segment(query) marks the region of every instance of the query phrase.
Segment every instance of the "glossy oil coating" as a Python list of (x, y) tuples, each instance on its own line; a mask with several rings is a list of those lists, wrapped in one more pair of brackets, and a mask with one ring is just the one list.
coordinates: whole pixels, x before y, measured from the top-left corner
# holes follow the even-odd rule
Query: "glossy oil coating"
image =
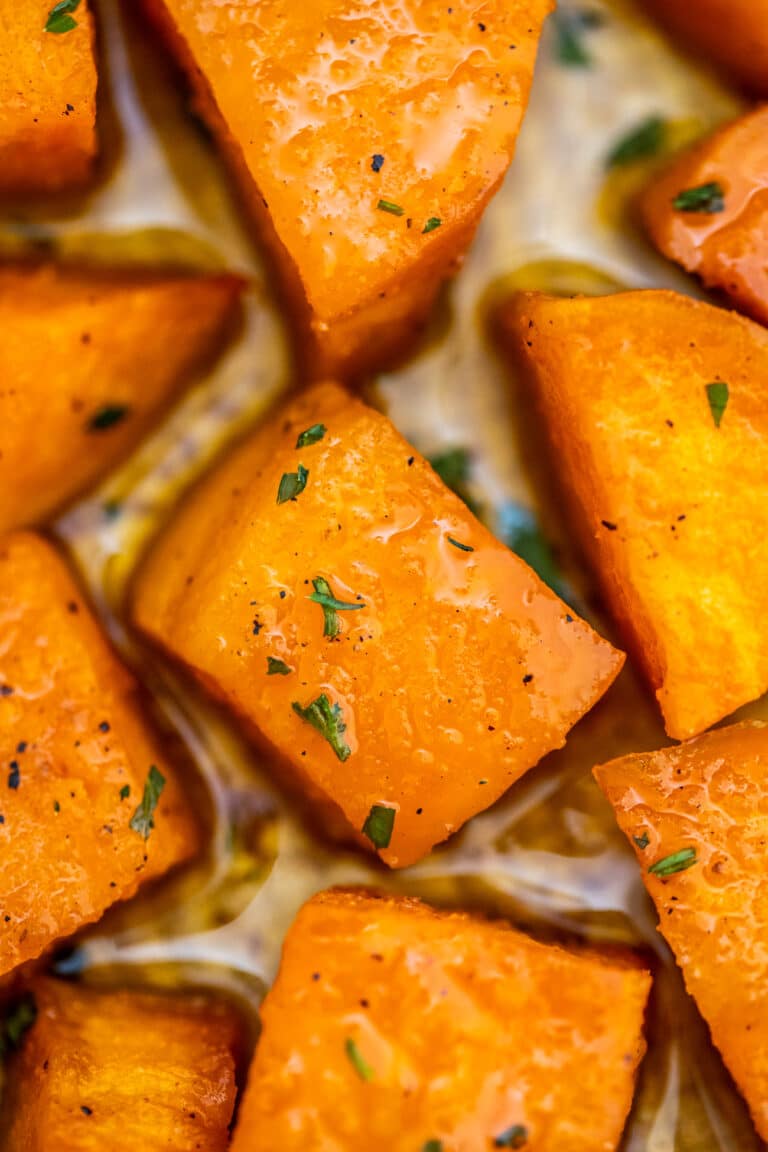
[[(645, 227), (654, 244), (666, 255), (700, 277), (708, 287), (722, 290), (731, 298), (735, 306), (763, 323), (768, 323), (768, 108), (761, 107), (727, 124), (677, 158), (666, 171), (656, 175), (641, 199), (641, 210)], [(709, 212), (679, 211), (672, 203), (681, 192), (714, 183), (723, 191), (722, 210)]]
[[(311, 330), (308, 370), (317, 378), (357, 370), (405, 350), (405, 344), (427, 314), (442, 280), (456, 269), (486, 203), (508, 167), (527, 100), (541, 27), (553, 0), (457, 0), (451, 5), (424, 0), (314, 0), (310, 3), (264, 0), (143, 0), (190, 74), (202, 111), (221, 140), (260, 223), (302, 327)], [(393, 205), (400, 215), (376, 207), (380, 200)]]
[(441, 1152), (485, 1152), (495, 1147), (523, 1147), (529, 1152), (614, 1152), (632, 1100), (635, 1071), (645, 1049), (641, 1026), (651, 978), (646, 971), (590, 953), (575, 954), (530, 940), (501, 922), (491, 923), (459, 913), (440, 913), (414, 899), (378, 898), (357, 892), (328, 891), (304, 906), (288, 935), (278, 977), (262, 1008), (262, 1032), (239, 1115), (232, 1152), (291, 1152), (320, 1147), (340, 1152), (414, 1152), (438, 1140)]
[[(98, 919), (110, 904), (134, 895), (140, 883), (192, 855), (198, 845), (197, 831), (156, 739), (141, 713), (135, 682), (113, 653), (63, 561), (43, 538), (19, 532), (0, 541), (0, 924), (0, 974), (40, 954), (53, 942)], [(154, 828), (146, 840), (128, 825), (142, 798), (149, 770), (154, 763), (167, 780), (154, 816)]]
[[(763, 533), (748, 531), (746, 525), (763, 522), (768, 490), (768, 332), (737, 315), (667, 291), (643, 291), (596, 298), (563, 299), (524, 293), (510, 300), (503, 317), (507, 343), (539, 401), (552, 440), (553, 456), (573, 518), (616, 620), (644, 666), (661, 705), (668, 734), (681, 739), (703, 730), (768, 689), (768, 639), (758, 625), (764, 616), (768, 553)], [(728, 383), (729, 401), (717, 427), (706, 385)]]
[(768, 0), (688, 0), (641, 0), (645, 7), (666, 27), (677, 36), (682, 48), (701, 55), (719, 67), (737, 84), (756, 96), (768, 96)]
[(94, 55), (94, 24), (90, 0), (81, 0), (74, 17), (78, 27), (58, 35), (44, 29), (55, 0), (2, 0), (0, 7), (0, 94), (0, 195), (35, 192), (51, 192), (85, 184), (90, 175), (97, 152), (96, 121), (97, 70)]
[(200, 995), (172, 996), (130, 991), (100, 991), (44, 979), (31, 987), (38, 1013), (19, 1054), (9, 1063), (9, 1087), (4, 1106), (5, 1133), (0, 1127), (0, 1147), (10, 1152), (225, 1152), (235, 1100), (235, 1051), (239, 1041), (239, 1023), (231, 1008)]
[[(620, 758), (595, 769), (596, 778), (614, 808), (619, 824), (633, 845), (643, 871), (643, 880), (659, 912), (660, 929), (672, 948), (685, 979), (736, 1082), (749, 1104), (756, 1127), (764, 1139), (768, 1139), (768, 1005), (765, 994), (768, 971), (768, 897), (765, 880), (768, 863), (768, 726), (757, 722), (736, 725), (705, 734), (681, 746)], [(660, 876), (649, 871), (651, 866), (685, 850), (696, 852), (694, 861), (682, 871)]]
[[(381, 854), (391, 866), (409, 865), (491, 803), (548, 751), (563, 744), (569, 728), (606, 691), (624, 658), (573, 614), (524, 564), (489, 533), (383, 417), (331, 383), (312, 388), (274, 416), (191, 495), (138, 571), (133, 612), (139, 626), (189, 667), (208, 688), (266, 736), (309, 794), (335, 804), (358, 834), (375, 804), (396, 809), (391, 844)], [(323, 735), (296, 713), (322, 696), (339, 708), (349, 757), (341, 761)], [(336, 599), (355, 606), (336, 613), (337, 637), (325, 636), (323, 607), (309, 598), (318, 577), (326, 581)], [(297, 475), (299, 465), (308, 470), (305, 489), (293, 500), (276, 504), (282, 474)], [(320, 423), (327, 429), (320, 441), (297, 450), (298, 434)], [(282, 661), (287, 673), (268, 675), (268, 658)], [(325, 818), (317, 811), (316, 831), (324, 832)]]
[(235, 315), (241, 282), (236, 276), (160, 276), (141, 273), (109, 276), (48, 266), (39, 268), (8, 267), (0, 270), (0, 432), (0, 532), (48, 517), (110, 470), (131, 451), (175, 397), (219, 350)]

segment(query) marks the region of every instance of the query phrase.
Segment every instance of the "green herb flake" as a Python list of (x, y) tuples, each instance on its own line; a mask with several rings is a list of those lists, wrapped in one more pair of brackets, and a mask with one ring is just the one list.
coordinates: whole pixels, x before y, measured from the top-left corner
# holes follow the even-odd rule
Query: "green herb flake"
[(430, 217), (422, 230), (422, 234), (427, 234), (439, 228), (442, 224), (442, 219), (435, 217)]
[(447, 538), (449, 543), (458, 549), (465, 552), (474, 552), (474, 547), (463, 543), (448, 535)]
[(443, 1152), (443, 1144), (441, 1140), (437, 1139), (430, 1139), (425, 1142), (422, 1147), (422, 1152)]
[(147, 840), (154, 826), (154, 813), (165, 784), (165, 778), (155, 765), (152, 765), (149, 770), (141, 801), (130, 820), (130, 828)]
[(371, 808), (362, 828), (362, 832), (374, 845), (378, 849), (387, 848), (390, 844), (396, 816), (396, 808), (375, 804)]
[(89, 419), (87, 425), (87, 429), (92, 432), (98, 432), (107, 430), (112, 428), (121, 422), (128, 414), (130, 410), (128, 406), (116, 404), (105, 405), (96, 411)]
[(309, 427), (298, 436), (296, 443), (296, 448), (299, 449), (311, 446), (323, 439), (327, 431), (326, 426), (320, 422)]
[(633, 841), (639, 849), (644, 850), (648, 847), (650, 840), (647, 833), (643, 832), (640, 836), (633, 836)]
[(347, 1057), (357, 1073), (362, 1080), (369, 1082), (373, 1080), (374, 1074), (373, 1070), (363, 1057), (355, 1041), (351, 1038), (347, 1038), (345, 1042), (345, 1050)]
[(126, 784), (121, 787), (119, 794), (121, 800), (127, 799), (130, 795), (130, 785)]
[(339, 600), (333, 596), (331, 588), (327, 580), (321, 576), (312, 580), (314, 591), (308, 598), (322, 607), (324, 616), (324, 627), (323, 636), (334, 638), (339, 633), (339, 622), (337, 616), (338, 611), (353, 611), (362, 609), (366, 606), (364, 602), (349, 603)]
[(295, 473), (284, 473), (281, 478), (278, 489), (277, 502), (278, 505), (295, 499), (303, 492), (306, 487), (309, 471), (303, 465), (299, 464)]
[(520, 1149), (527, 1143), (528, 1137), (528, 1131), (526, 1127), (522, 1125), (517, 1124), (511, 1126), (507, 1129), (495, 1137), (493, 1144), (494, 1148), (505, 1148)]
[(383, 199), (379, 199), (376, 206), (378, 210), (400, 217), (405, 214), (405, 209), (401, 206), (393, 202)]
[(19, 1048), (22, 1040), (27, 1031), (35, 1022), (37, 1015), (36, 1003), (32, 995), (28, 993), (9, 1007), (0, 1025), (0, 1055), (4, 1055)]
[(708, 383), (705, 387), (707, 398), (715, 427), (719, 429), (729, 400), (729, 387), (727, 383), (721, 381)]
[(496, 533), (503, 542), (517, 555), (562, 599), (568, 603), (573, 603), (574, 593), (561, 576), (551, 547), (542, 533), (534, 513), (523, 505), (511, 501), (502, 504), (497, 518)]
[(429, 462), (444, 484), (454, 492), (469, 508), (476, 516), (480, 510), (478, 503), (471, 498), (468, 489), (472, 460), (469, 451), (462, 447), (454, 447), (429, 458)]
[(58, 800), (54, 800), (53, 805), (53, 809), (56, 814), (60, 813), (60, 804)]
[(627, 132), (608, 153), (605, 164), (609, 168), (622, 167), (657, 154), (664, 145), (666, 137), (666, 122), (659, 116), (653, 114)]
[(291, 674), (292, 669), (280, 659), (269, 656), (267, 658), (267, 675), (279, 675), (283, 676)]
[(592, 59), (584, 43), (584, 33), (602, 24), (602, 19), (599, 13), (595, 11), (558, 7), (552, 17), (556, 38), (556, 57), (559, 63), (567, 67), (588, 69), (592, 64)]
[(346, 761), (351, 754), (351, 750), (343, 738), (346, 729), (341, 708), (337, 702), (332, 705), (326, 694), (324, 692), (305, 708), (295, 700), (292, 704), (293, 711), (303, 720), (312, 726), (328, 741), (337, 757), (341, 761)]
[(692, 866), (696, 861), (696, 849), (691, 847), (680, 850), (657, 861), (648, 868), (649, 873), (662, 877), (672, 875), (685, 870)]
[(708, 182), (679, 192), (673, 199), (672, 203), (675, 210), (683, 212), (710, 214), (716, 214), (723, 211), (725, 207), (725, 193), (719, 182)]
[(81, 0), (60, 0), (49, 12), (44, 28), (46, 32), (57, 34), (69, 32), (78, 26), (71, 14), (78, 9)]

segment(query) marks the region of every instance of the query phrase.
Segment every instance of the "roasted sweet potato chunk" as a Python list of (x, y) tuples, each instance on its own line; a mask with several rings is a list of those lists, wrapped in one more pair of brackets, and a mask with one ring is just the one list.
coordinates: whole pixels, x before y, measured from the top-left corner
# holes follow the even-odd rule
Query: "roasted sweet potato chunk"
[(331, 383), (313, 387), (268, 421), (193, 492), (149, 554), (135, 586), (134, 615), (139, 626), (194, 672), (198, 679), (268, 740), (308, 796), (330, 803), (392, 867), (412, 863), (504, 792), (526, 769), (563, 742), (570, 727), (598, 698), (617, 674), (623, 657), (566, 608), (524, 563), (493, 538), (384, 418)]
[(695, 0), (643, 0), (645, 7), (669, 30), (679, 38), (682, 47), (699, 54), (719, 67), (737, 84), (755, 96), (768, 96), (768, 0)]
[(45, 518), (82, 492), (126, 456), (195, 373), (220, 349), (242, 282), (233, 276), (161, 277), (133, 273), (117, 278), (48, 267), (0, 269), (0, 327), (4, 334), (0, 347), (0, 533)]
[(203, 995), (174, 996), (140, 992), (96, 990), (45, 979), (32, 988), (37, 1015), (9, 1066), (7, 1098), (4, 1102), (4, 1135), (0, 1131), (0, 1142), (5, 1152), (207, 1152), (225, 1152), (235, 1099), (235, 1055), (239, 1045), (240, 1024), (232, 1008)]
[(599, 298), (559, 299), (527, 293), (512, 299), (503, 317), (507, 341), (538, 397), (551, 435), (557, 469), (576, 524), (617, 621), (646, 670), (661, 705), (669, 735), (680, 739), (695, 734), (768, 689), (768, 638), (755, 623), (763, 618), (768, 555), (762, 535), (747, 526), (762, 522), (768, 489), (768, 332), (734, 314), (670, 292), (644, 291)]
[(762, 107), (724, 126), (676, 158), (667, 170), (656, 176), (642, 198), (641, 209), (645, 226), (653, 242), (665, 255), (699, 276), (708, 287), (724, 291), (738, 308), (763, 323), (768, 323), (768, 107)]
[(41, 537), (19, 532), (0, 541), (0, 849), (0, 974), (40, 954), (53, 942), (96, 920), (110, 904), (134, 894), (142, 881), (189, 857), (197, 847), (197, 832), (173, 775), (138, 704), (136, 684), (112, 651), (61, 558)]
[(597, 1152), (611, 1152), (617, 1146), (632, 1099), (635, 1072), (645, 1048), (641, 1025), (651, 977), (638, 967), (538, 943), (500, 923), (490, 923), (458, 913), (440, 913), (413, 899), (378, 898), (358, 892), (328, 891), (304, 906), (288, 935), (277, 980), (262, 1008), (262, 1031), (236, 1129), (232, 1152), (290, 1152), (322, 1146), (326, 1134), (338, 1151), (400, 1152), (523, 1147), (531, 1152), (583, 1152), (585, 1145)]
[(55, 0), (8, 0), (2, 4), (2, 32), (0, 48), (0, 195), (57, 191), (86, 184), (97, 153), (96, 120), (97, 69), (94, 54), (94, 32), (91, 0), (81, 0), (73, 13), (54, 13)]
[(680, 746), (620, 758), (595, 769), (596, 778), (614, 808), (619, 824), (633, 845), (643, 870), (643, 880), (659, 912), (660, 929), (676, 956), (688, 987), (709, 1025), (714, 1040), (748, 1104), (761, 1137), (768, 1140), (768, 1007), (764, 993), (768, 976), (768, 902), (765, 879), (768, 862), (768, 725), (753, 721), (707, 733)]
[(347, 0), (314, 0), (309, 4), (264, 0), (202, 6), (195, 0), (143, 0), (189, 74), (201, 109), (233, 164), (277, 268), (298, 323), (308, 340), (306, 367), (317, 378), (353, 372), (399, 354), (426, 317), (442, 280), (456, 270), (485, 206), (508, 168), (527, 100), (541, 27), (553, 0), (456, 0), (452, 5), (410, 0), (393, 9), (388, 0), (374, 0), (362, 7)]

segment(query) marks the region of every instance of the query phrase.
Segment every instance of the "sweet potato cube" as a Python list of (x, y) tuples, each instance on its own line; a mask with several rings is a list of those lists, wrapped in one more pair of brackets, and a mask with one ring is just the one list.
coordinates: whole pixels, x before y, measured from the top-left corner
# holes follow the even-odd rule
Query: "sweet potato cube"
[(598, 298), (558, 299), (529, 293), (513, 298), (502, 317), (507, 342), (539, 400), (551, 436), (553, 454), (576, 525), (618, 623), (645, 668), (659, 700), (669, 735), (681, 739), (697, 733), (768, 689), (768, 638), (755, 623), (764, 617), (768, 554), (762, 535), (748, 527), (763, 520), (768, 491), (768, 332), (739, 316), (671, 292), (643, 291)]
[(43, 952), (53, 942), (98, 919), (108, 906), (135, 893), (140, 883), (190, 856), (197, 849), (197, 832), (178, 785), (139, 706), (136, 684), (109, 646), (64, 563), (45, 540), (29, 533), (16, 533), (0, 541), (0, 849), (3, 881), (0, 890), (0, 975)]
[(48, 517), (95, 482), (127, 455), (191, 378), (219, 349), (234, 312), (242, 281), (233, 276), (161, 277), (132, 273), (118, 278), (49, 267), (0, 269), (0, 423), (0, 533)]
[(345, 819), (392, 867), (413, 863), (494, 800), (548, 751), (563, 744), (568, 730), (610, 684), (624, 659), (561, 602), (522, 561), (491, 536), (386, 419), (333, 384), (322, 384), (301, 395), (267, 422), (194, 491), (141, 565), (134, 593), (135, 621), (272, 745), (293, 782)]
[(452, 5), (406, 0), (394, 12), (388, 0), (374, 0), (362, 6), (349, 0), (314, 0), (308, 4), (263, 0), (201, 6), (198, 0), (143, 0), (152, 17), (189, 74), (201, 109), (231, 162), (276, 267), (302, 336), (306, 369), (316, 378), (354, 373), (402, 353), (426, 318), (442, 281), (457, 269), (486, 205), (508, 168), (527, 101), (541, 27), (553, 0), (456, 0)]
[(733, 82), (755, 96), (768, 96), (768, 0), (697, 0), (692, 5), (691, 0), (643, 0), (645, 7), (670, 31), (679, 38), (682, 47), (701, 55), (725, 72)]
[(738, 308), (762, 323), (768, 323), (768, 107), (761, 107), (723, 126), (674, 160), (669, 168), (656, 177), (641, 199), (641, 212), (649, 236), (661, 252), (701, 278), (708, 287), (722, 290)]
[(37, 1017), (9, 1065), (7, 1098), (4, 1102), (5, 1139), (0, 1135), (5, 1152), (215, 1152), (226, 1152), (235, 1098), (235, 1058), (240, 1042), (240, 1024), (232, 1008), (203, 995), (178, 996), (132, 991), (96, 990), (46, 979), (32, 988)]
[(616, 1149), (632, 1099), (635, 1072), (645, 1049), (641, 1025), (651, 977), (642, 969), (588, 952), (575, 953), (533, 941), (502, 923), (491, 923), (460, 913), (438, 912), (414, 899), (381, 898), (358, 892), (328, 890), (306, 904), (287, 936), (279, 975), (262, 1008), (262, 1030), (237, 1124), (232, 1152), (292, 1152), (321, 1146), (326, 1135), (340, 1152), (394, 1152), (525, 1147), (526, 1152), (583, 1152), (585, 1145), (597, 1152)]
[(2, 5), (2, 34), (0, 42), (0, 195), (54, 192), (83, 185), (90, 177), (97, 151), (96, 120), (97, 69), (94, 54), (94, 25), (91, 0), (81, 0), (73, 14), (52, 12), (56, 0), (12, 0)]
[(596, 768), (595, 775), (641, 863), (644, 882), (658, 910), (661, 930), (684, 973), (686, 985), (711, 1029), (712, 1037), (750, 1108), (756, 1126), (763, 1139), (768, 1139), (768, 1009), (764, 992), (768, 978), (768, 898), (765, 881), (768, 862), (768, 726), (757, 722), (738, 724), (704, 734), (684, 744), (651, 753), (626, 756)]

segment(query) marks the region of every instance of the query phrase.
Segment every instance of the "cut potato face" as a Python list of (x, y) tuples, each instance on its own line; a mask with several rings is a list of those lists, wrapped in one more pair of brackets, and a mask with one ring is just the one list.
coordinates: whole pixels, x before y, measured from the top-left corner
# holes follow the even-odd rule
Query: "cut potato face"
[(39, 955), (55, 942), (96, 920), (113, 902), (133, 896), (142, 882), (189, 858), (198, 848), (198, 832), (162, 748), (141, 711), (136, 683), (110, 648), (64, 563), (48, 543), (33, 534), (19, 533), (0, 540), (0, 752), (4, 776), (0, 784), (0, 847), (3, 881), (0, 896), (0, 975)]
[(385, 419), (334, 384), (317, 385), (277, 413), (192, 494), (151, 551), (136, 580), (133, 611), (137, 624), (185, 665), (273, 748), (286, 772), (317, 807), (312, 823), (321, 834), (340, 812), (359, 839), (394, 867), (413, 863), (496, 798), (548, 751), (563, 744), (569, 728), (606, 691), (624, 658), (558, 599), (525, 564), (489, 533)]
[(529, 293), (513, 298), (503, 313), (504, 337), (541, 408), (574, 523), (619, 627), (644, 667), (661, 705), (668, 734), (679, 739), (698, 733), (768, 689), (768, 640), (754, 622), (762, 618), (768, 557), (762, 533), (752, 534), (745, 526), (760, 519), (768, 494), (768, 333), (759, 326), (728, 312), (670, 292), (646, 291), (596, 298), (562, 299)]
[(343, 0), (315, 0), (307, 5), (275, 0), (201, 6), (194, 0), (144, 0), (144, 4), (190, 75), (199, 106), (232, 163), (277, 266), (304, 339), (306, 368), (315, 378), (350, 374), (402, 354), (427, 316), (442, 280), (457, 269), (485, 206), (508, 168), (527, 101), (542, 22), (554, 4), (549, 0), (458, 0), (452, 5), (413, 0), (394, 6), (383, 0), (362, 6)]

